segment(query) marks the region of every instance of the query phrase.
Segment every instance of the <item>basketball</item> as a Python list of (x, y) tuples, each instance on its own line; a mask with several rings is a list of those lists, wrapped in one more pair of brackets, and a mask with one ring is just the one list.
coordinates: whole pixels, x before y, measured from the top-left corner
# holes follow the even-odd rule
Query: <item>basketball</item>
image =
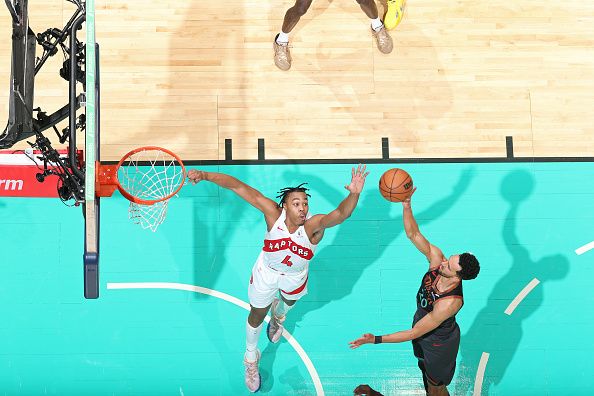
[(413, 183), (412, 179), (408, 173), (402, 169), (396, 168), (385, 171), (379, 180), (379, 188), (380, 192), (385, 199), (391, 202), (401, 202), (411, 195), (413, 188)]

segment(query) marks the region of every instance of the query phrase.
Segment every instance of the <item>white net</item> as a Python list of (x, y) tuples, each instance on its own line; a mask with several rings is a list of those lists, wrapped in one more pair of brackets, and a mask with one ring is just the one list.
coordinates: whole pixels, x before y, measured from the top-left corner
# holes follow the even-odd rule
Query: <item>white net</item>
[(129, 210), (129, 218), (144, 229), (150, 229), (154, 232), (166, 217), (169, 199), (174, 196), (184, 182), (185, 176), (183, 165), (175, 156), (158, 148), (147, 147), (129, 156), (118, 170), (118, 179), (120, 186), (135, 200), (131, 200)]
[(169, 200), (160, 201), (152, 205), (147, 205), (137, 204), (131, 201), (129, 207), (129, 219), (133, 221), (134, 223), (139, 225), (144, 229), (149, 229), (154, 232), (156, 231), (158, 227), (165, 219)]

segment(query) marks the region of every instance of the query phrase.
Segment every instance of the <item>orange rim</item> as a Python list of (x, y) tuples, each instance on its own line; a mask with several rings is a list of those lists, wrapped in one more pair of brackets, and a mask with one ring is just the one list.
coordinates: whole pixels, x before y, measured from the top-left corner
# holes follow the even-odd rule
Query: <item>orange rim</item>
[[(123, 196), (130, 201), (140, 205), (150, 205), (170, 199), (179, 192), (185, 183), (186, 175), (185, 167), (180, 157), (168, 149), (156, 146), (143, 146), (133, 150), (124, 155), (117, 165), (115, 171), (115, 181), (118, 189)], [(172, 156), (180, 165), (182, 169), (182, 181), (175, 191), (166, 196), (165, 197), (153, 200), (149, 200), (141, 199), (127, 192), (121, 185), (118, 179), (117, 174), (119, 169), (126, 161), (129, 158), (133, 155), (143, 151), (162, 151)]]

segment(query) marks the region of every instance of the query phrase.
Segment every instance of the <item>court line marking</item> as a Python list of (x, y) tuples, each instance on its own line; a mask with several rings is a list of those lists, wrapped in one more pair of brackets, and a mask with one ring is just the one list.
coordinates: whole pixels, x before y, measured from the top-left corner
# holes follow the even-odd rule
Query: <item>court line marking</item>
[(594, 249), (594, 241), (591, 242), (575, 250), (576, 255), (580, 255), (592, 249)]
[[(189, 284), (160, 282), (135, 282), (133, 283), (107, 283), (107, 289), (115, 290), (116, 289), (171, 289), (188, 291), (207, 295), (224, 300), (245, 309), (249, 312), (250, 308), (248, 303), (233, 296), (215, 290)], [(312, 362), (304, 350), (294, 337), (284, 328), (282, 335), (296, 351), (304, 363), (313, 381), (317, 396), (324, 396), (322, 384), (318, 374)], [(267, 323), (270, 321), (270, 316), (268, 315), (264, 318)]]
[(516, 297), (512, 301), (509, 305), (504, 312), (508, 315), (511, 315), (516, 308), (525, 297), (541, 282), (536, 278), (535, 278), (527, 284), (522, 291), (520, 291)]
[(486, 352), (483, 352), (480, 359), (478, 367), (474, 385), (473, 396), (481, 396), (482, 385), (487, 364), (490, 354)]

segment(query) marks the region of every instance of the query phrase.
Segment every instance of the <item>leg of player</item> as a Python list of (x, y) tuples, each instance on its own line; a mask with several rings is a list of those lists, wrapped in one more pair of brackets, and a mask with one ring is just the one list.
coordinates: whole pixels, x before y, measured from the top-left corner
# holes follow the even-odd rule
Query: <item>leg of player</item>
[(269, 306), (264, 308), (257, 308), (250, 306), (251, 308), (246, 325), (246, 351), (244, 356), (245, 376), (245, 384), (251, 392), (256, 392), (260, 389), (261, 383), (261, 379), (258, 368), (260, 356), (260, 352), (257, 348), (258, 341), (262, 327), (262, 323), (269, 309)]
[(377, 45), (380, 52), (387, 54), (393, 51), (393, 43), (391, 38), (379, 17), (378, 9), (374, 0), (357, 0), (357, 2), (365, 13), (371, 20), (371, 29), (373, 34), (376, 39)]
[(284, 320), (285, 322), (287, 312), (291, 309), (296, 302), (296, 300), (291, 300), (285, 299), (281, 294), (281, 299), (276, 298), (273, 302), (271, 306), (271, 319), (268, 325), (267, 331), (267, 335), (271, 343), (276, 343), (280, 340), (284, 328), (283, 326)]
[(430, 396), (448, 396), (450, 395), (445, 385), (442, 385), (436, 386), (429, 383), (428, 386), (427, 395)]
[(274, 52), (274, 61), (276, 66), (280, 69), (285, 71), (290, 69), (292, 61), (288, 46), (289, 38), (289, 34), (296, 25), (300, 19), (308, 10), (313, 0), (296, 0), (295, 5), (288, 10), (285, 15), (281, 32), (276, 36), (273, 44)]
[(424, 386), (426, 392), (428, 392), (428, 383), (424, 366), (424, 362), (423, 361), (419, 359), (418, 362), (418, 366), (420, 369), (422, 373), (422, 378)]

